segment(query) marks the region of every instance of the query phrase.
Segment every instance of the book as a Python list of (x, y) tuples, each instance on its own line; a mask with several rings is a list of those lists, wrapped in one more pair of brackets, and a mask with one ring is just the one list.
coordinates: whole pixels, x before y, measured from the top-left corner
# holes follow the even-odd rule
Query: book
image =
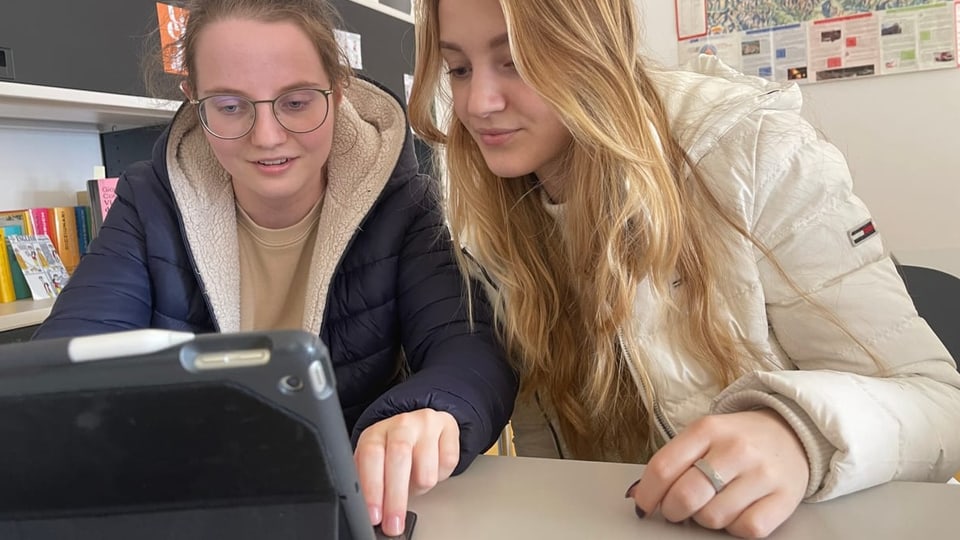
[(16, 295), (14, 287), (12, 274), (6, 246), (4, 230), (0, 227), (0, 303), (8, 303), (16, 300)]
[(18, 210), (0, 211), (0, 227), (10, 225), (16, 225), (21, 227), (22, 233), (27, 235), (32, 234), (30, 215), (28, 210), (24, 209)]
[(91, 239), (90, 234), (90, 207), (85, 205), (80, 205), (74, 207), (76, 225), (77, 229), (78, 250), (81, 258), (87, 253)]
[(21, 224), (13, 224), (3, 225), (2, 218), (0, 218), (0, 231), (2, 231), (5, 237), (4, 242), (8, 257), (8, 264), (11, 271), (16, 300), (31, 299), (31, 293), (22, 271), (17, 261), (9, 241), (9, 236), (19, 235), (23, 235), (23, 228)]
[(35, 300), (50, 298), (55, 298), (66, 284), (69, 276), (49, 238), (44, 235), (15, 235), (9, 237), (9, 241), (32, 295)]
[(108, 178), (92, 179), (87, 181), (87, 188), (90, 202), (92, 223), (91, 231), (93, 238), (97, 235), (100, 228), (108, 213), (110, 207), (113, 203), (115, 199), (115, 192), (119, 177)]
[(54, 207), (50, 209), (52, 217), (52, 240), (63, 264), (69, 274), (73, 273), (80, 260), (80, 253), (78, 245), (78, 231), (75, 208), (71, 207)]
[(29, 219), (31, 235), (46, 235), (56, 247), (55, 238), (50, 208), (31, 208), (26, 211)]

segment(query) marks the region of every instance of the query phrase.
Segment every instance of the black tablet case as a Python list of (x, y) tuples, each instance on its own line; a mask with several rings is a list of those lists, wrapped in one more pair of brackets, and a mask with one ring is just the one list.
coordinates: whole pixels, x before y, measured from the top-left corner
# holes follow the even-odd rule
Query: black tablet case
[[(348, 510), (337, 475), (356, 479), (331, 462), (328, 444), (349, 446), (325, 349), (316, 337), (300, 332), (202, 335), (192, 342), (161, 353), (78, 364), (63, 361), (56, 351), (65, 346), (54, 342), (0, 346), (0, 538), (22, 540), (204, 539), (225, 537), (232, 540), (324, 538), (355, 539), (346, 525)], [(190, 373), (182, 360), (200, 352), (255, 348), (267, 347), (273, 352), (268, 366)], [(325, 396), (318, 396), (310, 384), (308, 366), (320, 360), (328, 382)], [(332, 441), (320, 424), (332, 422), (343, 432)], [(291, 381), (303, 384), (298, 391), (279, 391)], [(324, 400), (324, 410), (317, 419), (318, 403)]]

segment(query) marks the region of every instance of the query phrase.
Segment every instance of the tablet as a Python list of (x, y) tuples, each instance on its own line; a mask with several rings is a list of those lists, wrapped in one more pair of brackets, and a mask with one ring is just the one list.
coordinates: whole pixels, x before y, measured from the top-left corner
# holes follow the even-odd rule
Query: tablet
[[(0, 538), (24, 540), (69, 539), (82, 540), (229, 538), (233, 540), (327, 538), (343, 540), (372, 540), (377, 538), (363, 501), (327, 351), (317, 336), (302, 331), (282, 331), (195, 335), (191, 333), (149, 329), (87, 337), (54, 339), (0, 346)], [(408, 519), (408, 534), (416, 519)]]

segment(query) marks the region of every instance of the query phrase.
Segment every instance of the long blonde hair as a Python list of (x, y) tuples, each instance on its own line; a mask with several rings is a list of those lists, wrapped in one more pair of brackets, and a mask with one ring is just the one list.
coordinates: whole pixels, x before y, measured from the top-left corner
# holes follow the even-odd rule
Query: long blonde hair
[[(559, 226), (546, 212), (538, 195), (530, 196), (535, 179), (501, 179), (492, 174), (464, 125), (453, 114), (444, 133), (432, 116), (443, 63), (439, 53), (438, 0), (419, 0), (417, 11), (417, 59), (410, 105), (411, 122), (417, 133), (443, 150), (449, 177), (447, 209), (453, 236), (470, 250), (496, 286), (492, 299), (505, 342), (523, 377), (522, 392), (547, 398), (557, 412), (564, 437), (576, 457), (639, 459), (656, 446), (651, 413), (643, 404), (644, 392), (652, 399), (655, 390), (643, 365), (643, 354), (631, 327), (638, 288), (646, 278), (664, 302), (669, 319), (682, 327), (682, 347), (724, 386), (739, 376), (755, 354), (729, 324), (725, 313), (722, 269), (727, 247), (707, 234), (721, 214), (718, 203), (688, 168), (684, 151), (670, 134), (666, 113), (638, 53), (638, 25), (633, 0), (501, 0), (513, 59), (523, 80), (554, 108), (574, 139), (564, 157), (565, 218)], [(636, 361), (628, 365), (617, 343), (622, 336)], [(672, 287), (677, 277), (684, 286)]]

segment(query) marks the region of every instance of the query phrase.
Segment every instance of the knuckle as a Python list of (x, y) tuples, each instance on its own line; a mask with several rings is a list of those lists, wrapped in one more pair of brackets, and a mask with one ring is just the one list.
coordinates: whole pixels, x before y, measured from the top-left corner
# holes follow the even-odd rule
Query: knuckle
[(459, 463), (459, 459), (460, 457), (458, 452), (450, 451), (441, 451), (439, 457), (439, 463), (442, 470), (447, 471), (453, 471)]
[(418, 413), (421, 411), (414, 411), (399, 414), (394, 417), (395, 419), (397, 429), (413, 429), (420, 421), (421, 417)]
[(702, 497), (697, 493), (697, 489), (686, 486), (675, 486), (671, 491), (670, 496), (676, 506), (688, 515), (697, 508), (699, 502)]
[(691, 429), (695, 430), (698, 434), (703, 435), (714, 434), (719, 432), (723, 423), (723, 419), (718, 415), (708, 415), (700, 418), (691, 424)]
[(673, 505), (668, 505), (662, 504), (660, 510), (661, 514), (666, 521), (673, 523), (678, 523), (683, 521), (687, 516), (677, 507)]
[(779, 475), (774, 464), (769, 461), (761, 460), (756, 465), (756, 469), (754, 473), (760, 481), (767, 485), (772, 484), (778, 481)]
[(357, 462), (378, 457), (384, 455), (384, 447), (382, 443), (378, 444), (369, 440), (364, 440), (361, 438), (354, 453), (354, 460)]
[(766, 538), (772, 531), (771, 527), (757, 518), (751, 518), (737, 524), (736, 531), (731, 530), (732, 533), (743, 538)]
[(412, 454), (414, 447), (414, 442), (404, 437), (395, 437), (387, 441), (386, 450), (387, 453), (392, 455), (401, 454)]
[(666, 477), (668, 473), (668, 462), (657, 455), (653, 455), (655, 456), (648, 462), (643, 475), (646, 478), (654, 478), (661, 479)]
[(757, 452), (754, 445), (742, 435), (737, 434), (727, 442), (728, 448), (728, 452), (738, 456), (741, 456), (751, 462)]
[(422, 470), (418, 472), (412, 480), (412, 486), (415, 491), (424, 492), (436, 486), (438, 482), (437, 470), (428, 467), (428, 470)]
[(705, 528), (718, 530), (726, 527), (729, 523), (729, 519), (727, 515), (709, 506), (707, 506), (695, 515), (695, 521)]

